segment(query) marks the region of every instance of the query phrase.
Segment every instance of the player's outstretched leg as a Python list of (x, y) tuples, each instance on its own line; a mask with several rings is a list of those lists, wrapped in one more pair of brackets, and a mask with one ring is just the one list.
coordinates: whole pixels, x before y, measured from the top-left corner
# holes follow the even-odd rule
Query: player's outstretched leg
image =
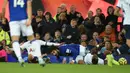
[(20, 46), (18, 41), (15, 41), (15, 43), (14, 41), (12, 45), (15, 53), (21, 66), (24, 67), (24, 60), (23, 60), (21, 55)]

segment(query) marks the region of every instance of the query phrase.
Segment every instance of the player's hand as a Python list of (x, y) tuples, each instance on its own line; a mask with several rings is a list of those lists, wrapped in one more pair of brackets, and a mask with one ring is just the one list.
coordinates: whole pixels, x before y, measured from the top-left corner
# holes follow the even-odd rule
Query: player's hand
[(32, 22), (32, 20), (31, 19), (27, 19), (26, 26), (30, 26)]

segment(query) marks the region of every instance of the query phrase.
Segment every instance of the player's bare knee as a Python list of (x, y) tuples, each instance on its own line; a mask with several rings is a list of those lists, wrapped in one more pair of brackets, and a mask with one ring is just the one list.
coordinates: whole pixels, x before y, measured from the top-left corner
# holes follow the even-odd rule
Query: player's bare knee
[(12, 37), (12, 42), (19, 41), (19, 36), (12, 36), (11, 39)]
[(30, 35), (29, 37), (28, 35), (28, 40), (33, 41), (31, 40), (35, 40), (35, 39), (34, 35)]

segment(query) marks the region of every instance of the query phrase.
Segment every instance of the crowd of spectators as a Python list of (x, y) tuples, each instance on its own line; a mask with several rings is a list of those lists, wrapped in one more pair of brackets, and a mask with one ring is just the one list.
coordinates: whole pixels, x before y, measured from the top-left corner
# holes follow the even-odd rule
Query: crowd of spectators
[[(122, 47), (120, 46), (125, 44), (125, 40), (124, 33), (121, 31), (117, 31), (118, 17), (114, 15), (114, 8), (111, 6), (108, 7), (107, 11), (108, 15), (106, 16), (102, 13), (102, 9), (98, 8), (96, 10), (96, 14), (94, 15), (93, 11), (88, 11), (87, 16), (87, 18), (83, 18), (82, 14), (78, 11), (77, 11), (75, 6), (73, 4), (70, 8), (70, 10), (67, 10), (66, 5), (63, 4), (59, 7), (57, 7), (57, 13), (53, 19), (51, 12), (47, 12), (45, 13), (40, 9), (37, 10), (36, 14), (33, 14), (32, 19), (32, 25), (34, 33), (35, 36), (37, 40), (42, 40), (48, 42), (52, 42), (66, 44), (77, 44), (82, 45), (86, 47), (86, 51), (91, 51), (94, 47), (98, 47), (98, 54), (100, 54), (99, 56), (103, 57), (102, 56), (101, 54), (104, 54), (105, 50), (109, 50), (115, 54), (117, 55), (119, 54), (115, 52), (116, 49)], [(6, 18), (2, 19), (1, 13), (0, 16), (0, 50), (4, 50), (9, 54), (13, 52), (9, 52), (7, 48), (11, 48), (11, 41), (9, 33), (9, 23), (7, 19)], [(68, 56), (67, 52), (64, 54), (60, 53), (60, 49), (58, 47), (54, 47), (42, 46), (41, 48), (42, 54), (46, 54), (59, 55), (66, 55)], [(26, 37), (22, 37), (20, 43), (22, 43), (26, 41)], [(123, 52), (123, 54), (128, 54), (128, 52)], [(2, 58), (2, 57), (0, 54), (0, 58)], [(71, 12), (68, 12), (69, 11)]]

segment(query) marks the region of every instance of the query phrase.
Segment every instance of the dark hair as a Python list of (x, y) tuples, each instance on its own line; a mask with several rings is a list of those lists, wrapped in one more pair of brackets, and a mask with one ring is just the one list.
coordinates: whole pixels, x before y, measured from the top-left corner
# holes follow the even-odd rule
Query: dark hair
[(50, 12), (46, 12), (45, 15), (49, 15), (50, 17), (51, 19), (52, 17), (52, 16)]
[(107, 41), (104, 43), (109, 42), (110, 44), (110, 48), (109, 50), (110, 52), (113, 48), (112, 42), (111, 41)]
[(109, 10), (111, 7), (113, 10), (112, 14), (114, 14), (114, 7), (113, 6), (109, 6), (107, 9), (107, 14), (110, 15)]
[(44, 11), (42, 9), (38, 9), (37, 11)]
[(101, 8), (97, 8), (96, 11), (99, 10), (102, 12), (102, 9)]
[(95, 53), (95, 55), (93, 55), (92, 60), (92, 64), (96, 65), (97, 63), (98, 65), (98, 57)]

